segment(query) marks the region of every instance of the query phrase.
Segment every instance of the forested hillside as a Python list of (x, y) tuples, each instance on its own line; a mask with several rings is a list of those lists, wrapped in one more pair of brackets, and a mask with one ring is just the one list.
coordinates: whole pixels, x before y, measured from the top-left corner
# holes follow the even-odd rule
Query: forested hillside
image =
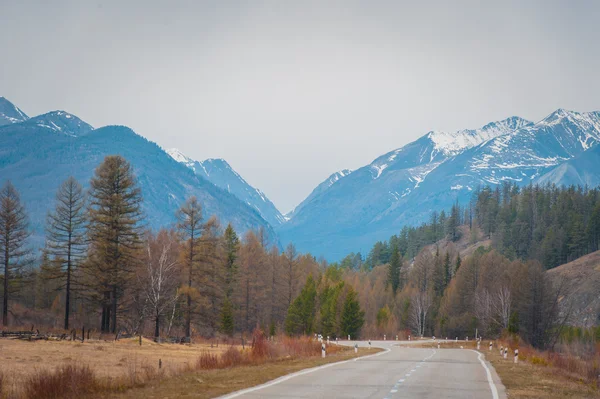
[(430, 221), (417, 227), (405, 226), (398, 235), (393, 235), (389, 240), (377, 242), (371, 249), (365, 259), (355, 253), (350, 254), (340, 263), (345, 267), (363, 267), (368, 269), (389, 262), (393, 246), (397, 247), (402, 257), (411, 261), (423, 247), (445, 239), (454, 243), (467, 234), (466, 238), (471, 244), (490, 239), (491, 247), (509, 259), (538, 260), (547, 270), (599, 249), (600, 245), (600, 190), (580, 187), (561, 188), (549, 185), (541, 186), (533, 185), (522, 187), (508, 183), (495, 188), (485, 186), (475, 190), (467, 206), (456, 204), (449, 210), (431, 213)]

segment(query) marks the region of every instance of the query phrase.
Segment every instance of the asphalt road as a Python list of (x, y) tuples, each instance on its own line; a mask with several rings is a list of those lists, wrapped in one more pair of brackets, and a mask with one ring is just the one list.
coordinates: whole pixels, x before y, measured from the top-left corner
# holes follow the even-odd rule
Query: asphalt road
[[(374, 355), (304, 370), (280, 378), (259, 386), (227, 395), (222, 398), (375, 398), (379, 399), (408, 398), (475, 398), (498, 399), (506, 398), (505, 389), (493, 368), (478, 352), (466, 349), (428, 349), (407, 347), (412, 343), (405, 341), (378, 341), (371, 344), (386, 350)], [(363, 348), (369, 345), (365, 342), (357, 342)], [(355, 345), (347, 340), (345, 344)]]

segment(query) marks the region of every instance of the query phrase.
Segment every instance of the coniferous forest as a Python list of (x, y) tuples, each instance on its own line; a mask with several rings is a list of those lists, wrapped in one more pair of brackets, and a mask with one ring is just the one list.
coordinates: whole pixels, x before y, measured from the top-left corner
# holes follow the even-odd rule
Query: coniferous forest
[[(108, 334), (130, 334), (176, 338), (186, 342), (197, 337), (232, 336), (244, 338), (257, 328), (274, 334), (373, 337), (406, 335), (474, 336), (476, 331), (485, 336), (497, 336), (506, 331), (516, 333), (536, 347), (552, 347), (568, 322), (568, 312), (559, 306), (559, 298), (567, 294), (563, 286), (552, 282), (544, 271), (597, 250), (600, 243), (600, 193), (598, 189), (503, 185), (496, 188), (482, 187), (474, 191), (470, 202), (433, 213), (429, 221), (417, 227), (407, 226), (387, 241), (376, 243), (365, 258), (359, 253), (350, 254), (339, 263), (330, 264), (309, 254), (299, 254), (291, 243), (282, 252), (262, 231), (248, 232), (241, 236), (229, 225), (223, 227), (217, 219), (203, 213), (202, 204), (194, 197), (188, 198), (173, 217), (176, 222), (157, 231), (148, 230), (141, 206), (144, 198), (130, 164), (121, 156), (109, 156), (98, 166), (87, 191), (72, 177), (57, 188), (55, 207), (46, 220), (46, 245), (38, 253), (30, 249), (27, 211), (10, 181), (0, 190), (0, 259), (2, 263), (2, 326), (43, 326), (67, 330), (85, 328)], [(474, 247), (462, 257), (458, 244)]]

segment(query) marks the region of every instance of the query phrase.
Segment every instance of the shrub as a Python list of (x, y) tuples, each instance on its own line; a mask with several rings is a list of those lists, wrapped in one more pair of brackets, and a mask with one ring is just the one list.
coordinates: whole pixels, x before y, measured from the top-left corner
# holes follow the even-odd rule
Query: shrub
[(224, 368), (236, 366), (247, 363), (244, 358), (243, 354), (239, 350), (232, 346), (220, 356), (220, 367)]
[(196, 364), (196, 368), (204, 370), (210, 369), (214, 369), (219, 368), (219, 359), (216, 354), (212, 354), (208, 352), (203, 352), (197, 360)]
[(88, 366), (64, 365), (51, 372), (45, 370), (41, 370), (29, 377), (26, 385), (25, 392), (27, 398), (44, 399), (52, 399), (80, 397), (85, 394), (91, 393), (98, 388), (98, 382), (93, 372)]
[(258, 328), (256, 328), (253, 333), (253, 336), (251, 352), (251, 358), (255, 361), (263, 359), (269, 355), (269, 345), (263, 331)]

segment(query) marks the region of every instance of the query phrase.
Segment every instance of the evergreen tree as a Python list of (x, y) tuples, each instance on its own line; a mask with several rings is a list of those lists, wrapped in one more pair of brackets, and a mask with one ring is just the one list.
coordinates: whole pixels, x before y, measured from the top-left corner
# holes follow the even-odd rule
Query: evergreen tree
[(452, 277), (451, 266), (451, 261), (449, 252), (446, 252), (446, 253), (443, 266), (444, 274), (444, 286), (447, 287), (450, 282)]
[(226, 297), (222, 307), (221, 318), (221, 331), (225, 334), (231, 337), (234, 331), (234, 322), (233, 307), (230, 298)]
[(462, 263), (461, 256), (460, 258), (460, 253), (458, 253), (455, 265), (455, 276), (458, 271)]
[(349, 335), (355, 339), (357, 339), (360, 335), (360, 331), (364, 323), (364, 317), (365, 313), (360, 308), (357, 294), (351, 287), (346, 295), (341, 318), (341, 331), (343, 336)]
[(391, 287), (394, 294), (395, 294), (400, 286), (401, 263), (400, 256), (398, 248), (395, 244), (392, 248), (392, 252), (388, 268), (388, 283)]
[(97, 169), (90, 182), (89, 226), (88, 233), (92, 254), (89, 258), (89, 264), (85, 271), (91, 273), (90, 280), (99, 296), (102, 307), (101, 331), (117, 333), (118, 312), (122, 311), (122, 300), (135, 266), (138, 262), (137, 252), (140, 248), (142, 213), (141, 209), (142, 197), (130, 164), (122, 156), (107, 156)]
[(74, 272), (84, 257), (87, 249), (86, 232), (85, 198), (82, 187), (73, 177), (69, 177), (60, 187), (57, 193), (55, 211), (48, 214), (46, 241), (47, 254), (53, 257), (55, 266), (59, 267), (56, 274), (51, 275), (51, 278), (58, 278), (63, 286), (65, 294), (64, 330), (69, 330), (69, 316), (71, 308), (71, 297)]
[(313, 277), (310, 274), (300, 294), (292, 303), (289, 309), (285, 322), (285, 327), (287, 335), (300, 334), (311, 334), (313, 330), (315, 314), (316, 294), (316, 285)]
[(24, 207), (21, 202), (19, 194), (10, 181), (7, 181), (0, 191), (0, 259), (3, 269), (3, 294), (2, 325), (8, 326), (8, 314), (10, 294), (14, 288), (12, 285), (15, 273), (19, 273), (23, 265), (22, 260), (29, 252), (25, 247), (26, 241), (30, 234), (28, 230), (28, 218)]
[(238, 257), (239, 243), (239, 239), (231, 224), (228, 224), (224, 234), (225, 252), (225, 261), (226, 259), (225, 271), (226, 297), (231, 297), (234, 283), (238, 269), (236, 261)]
[(191, 328), (193, 309), (193, 299), (197, 290), (194, 286), (194, 282), (197, 276), (200, 251), (200, 240), (203, 228), (203, 224), (202, 209), (201, 205), (195, 196), (191, 196), (186, 201), (177, 212), (178, 227), (185, 240), (184, 263), (187, 273), (185, 334), (188, 341), (191, 339)]

